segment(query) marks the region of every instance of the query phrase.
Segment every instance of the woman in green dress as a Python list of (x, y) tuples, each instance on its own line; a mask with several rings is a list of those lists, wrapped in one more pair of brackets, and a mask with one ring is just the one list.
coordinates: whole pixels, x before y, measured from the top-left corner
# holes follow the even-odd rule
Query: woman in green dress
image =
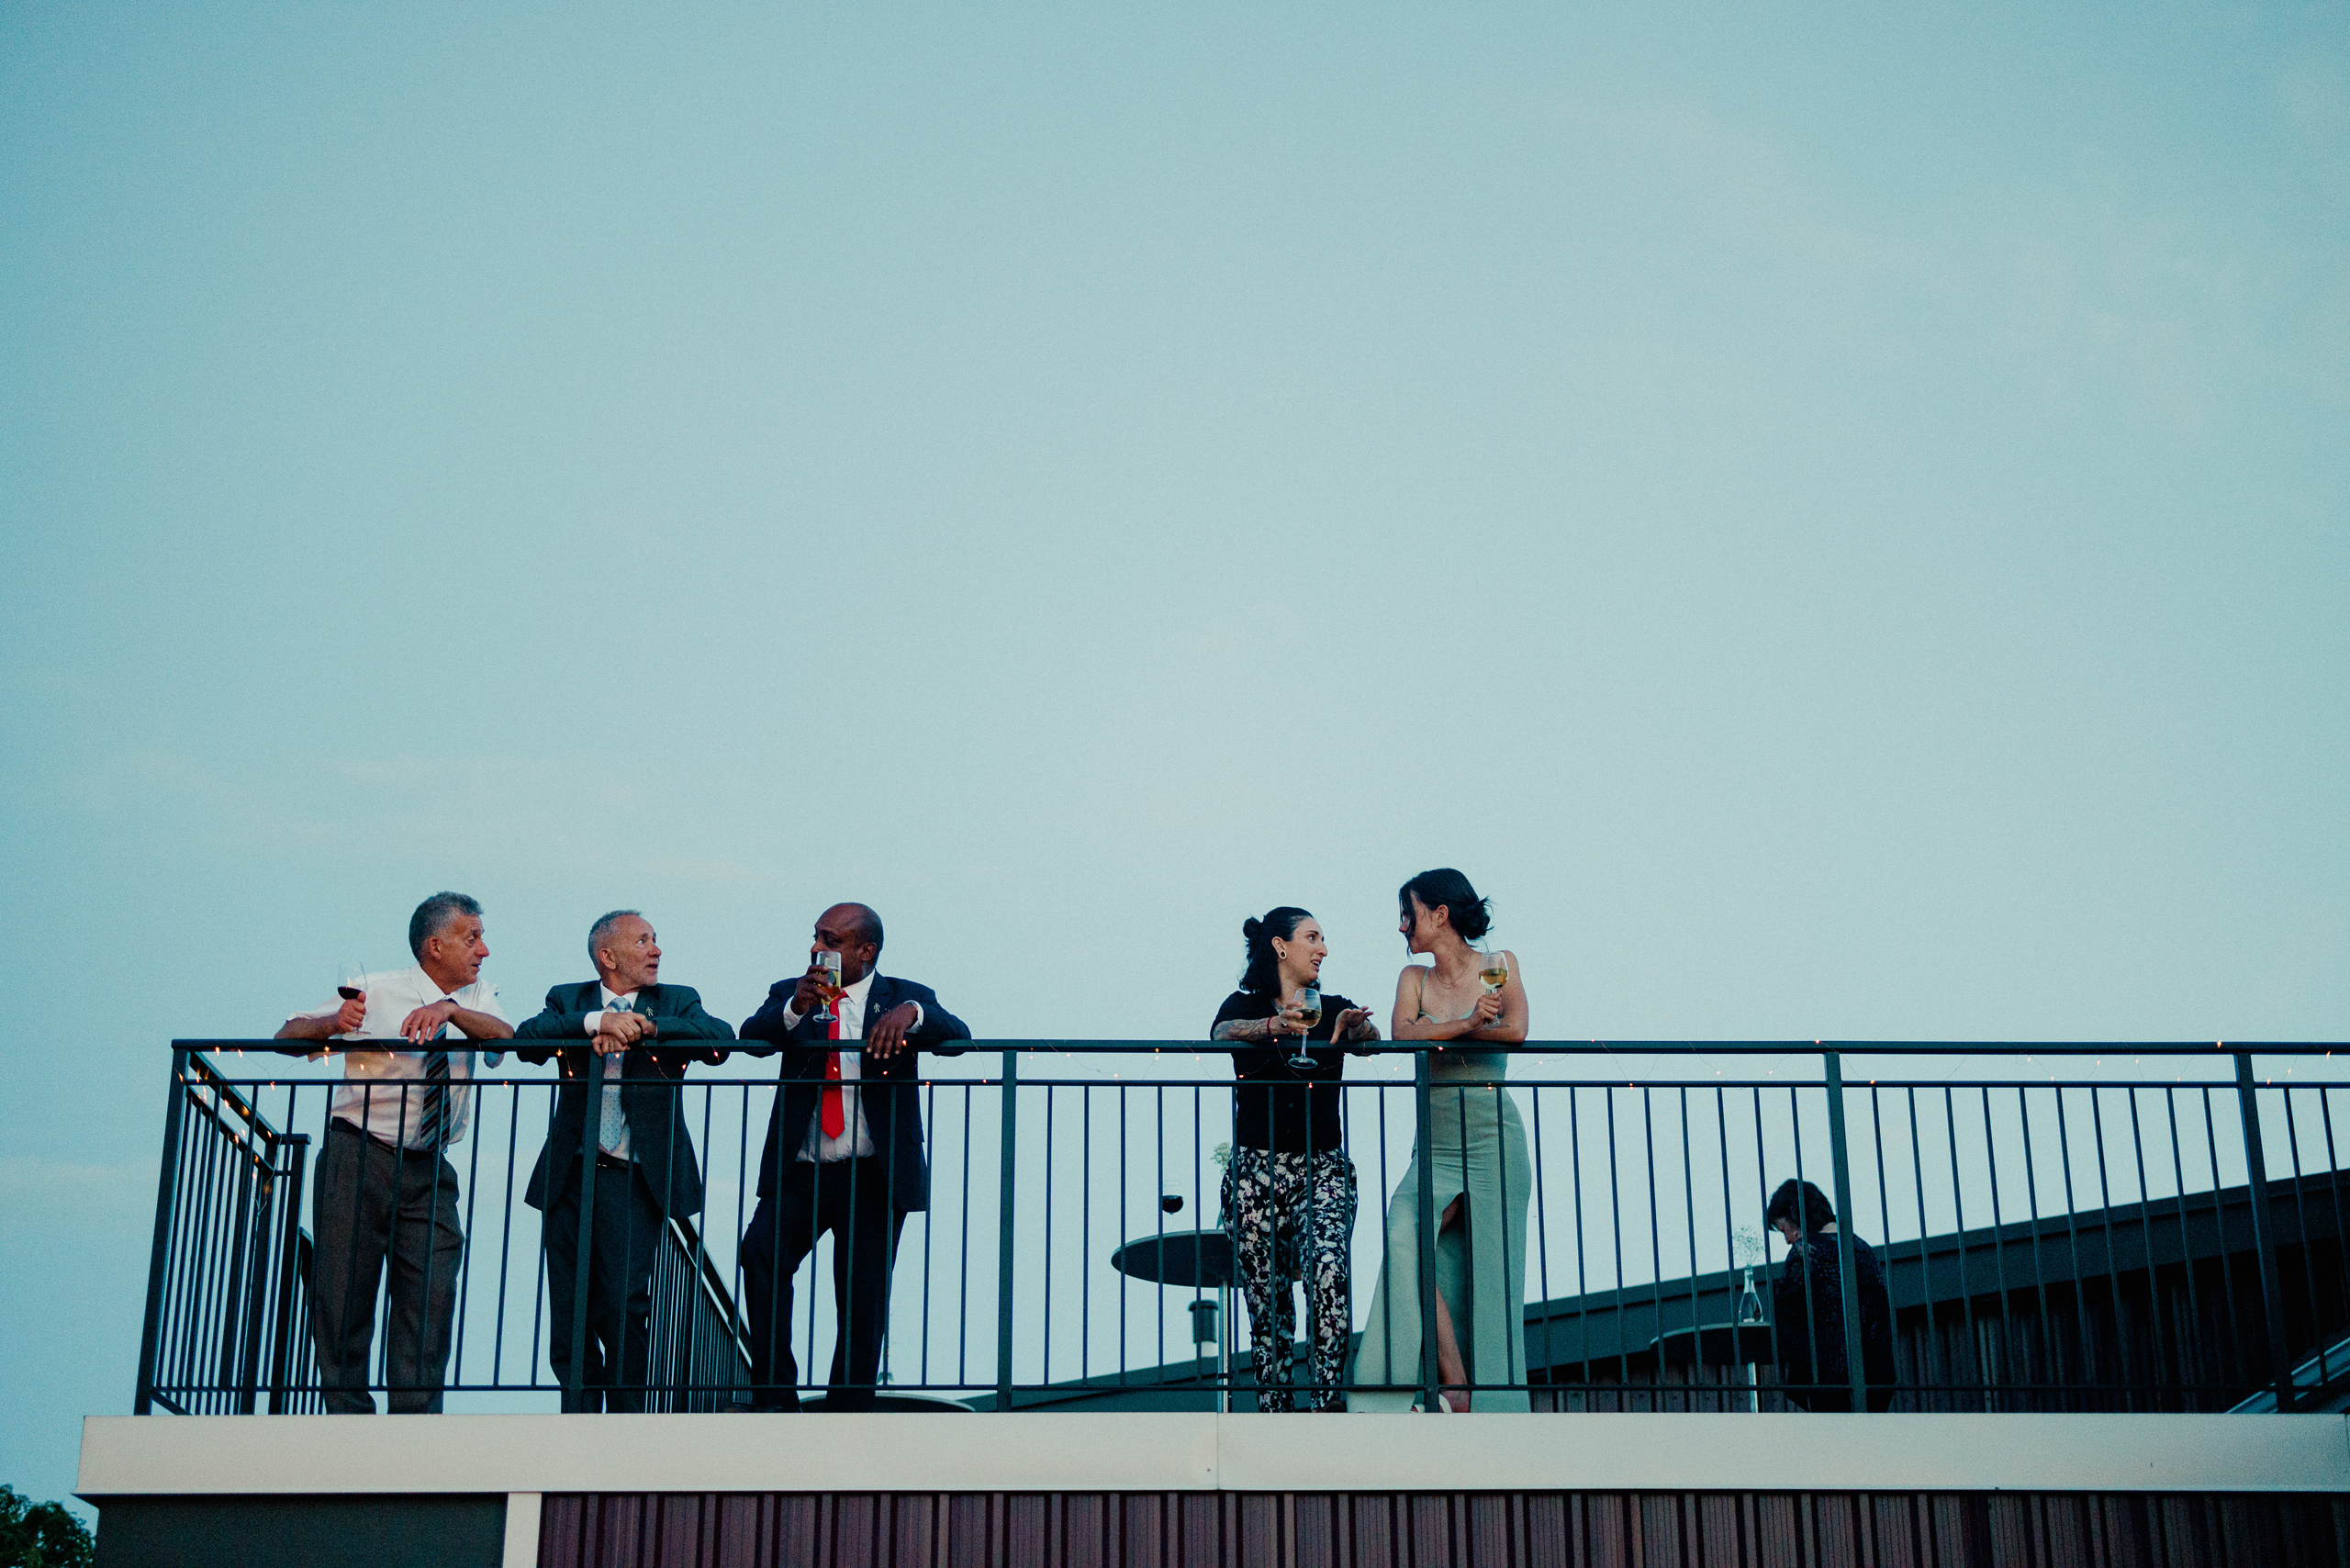
[[(1515, 955), (1474, 947), (1490, 925), (1490, 910), (1460, 872), (1444, 868), (1415, 877), (1399, 890), (1400, 927), (1411, 954), (1430, 956), (1433, 966), (1408, 965), (1399, 976), (1390, 1033), (1394, 1040), (1446, 1042), (1430, 1055), (1431, 1134), (1390, 1197), (1385, 1220), (1385, 1255), (1356, 1361), (1351, 1411), (1418, 1410), (1422, 1375), (1420, 1162), (1426, 1159), (1431, 1175), (1437, 1238), (1434, 1342), (1441, 1411), (1527, 1412), (1529, 1397), (1527, 1383), (1523, 1301), (1531, 1167), (1522, 1122), (1506, 1086), (1507, 1053), (1475, 1049), (1476, 1043), (1517, 1044), (1528, 1036), (1529, 1012)], [(1496, 985), (1487, 976), (1506, 969)]]

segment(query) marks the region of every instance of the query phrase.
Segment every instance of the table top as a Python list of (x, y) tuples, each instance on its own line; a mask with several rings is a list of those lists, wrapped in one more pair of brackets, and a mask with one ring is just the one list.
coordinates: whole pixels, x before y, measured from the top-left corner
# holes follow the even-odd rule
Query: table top
[(1133, 1240), (1116, 1249), (1110, 1257), (1113, 1267), (1132, 1277), (1172, 1286), (1215, 1289), (1232, 1284), (1235, 1276), (1231, 1238), (1220, 1229), (1168, 1232)]

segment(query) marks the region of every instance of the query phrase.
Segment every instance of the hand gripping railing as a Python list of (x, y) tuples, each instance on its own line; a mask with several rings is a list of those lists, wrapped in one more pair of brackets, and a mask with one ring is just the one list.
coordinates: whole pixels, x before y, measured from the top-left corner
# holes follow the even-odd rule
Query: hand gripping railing
[[(1465, 1075), (1441, 1046), (1377, 1044), (1340, 1088), (1348, 1206), (1358, 1180), (1371, 1220), (1327, 1245), (1336, 1209), (1309, 1203), (1261, 1233), (1226, 1213), (1216, 1147), (1231, 1143), (1235, 1098), (1281, 1086), (1232, 1083), (1225, 1051), (1205, 1042), (991, 1041), (992, 1074), (927, 1058), (918, 1085), (930, 1203), (891, 1220), (880, 1364), (861, 1377), (827, 1377), (837, 1322), (812, 1251), (791, 1301), (755, 1345), (742, 1245), (776, 1085), (764, 1062), (654, 1089), (676, 1097), (707, 1181), (700, 1212), (665, 1215), (654, 1243), (643, 1406), (713, 1410), (748, 1398), (755, 1369), (789, 1349), (799, 1392), (947, 1397), (1000, 1409), (1394, 1397), (1427, 1405), (1442, 1394), (1547, 1408), (2230, 1408), (2256, 1392), (2285, 1410), (2336, 1397), (2350, 1302), (2340, 1175), (2322, 1043), (1550, 1042), (1495, 1047), (1509, 1071)], [(175, 1042), (136, 1407), (199, 1411), (319, 1408), (301, 1197), (331, 1082), (220, 1064), (315, 1049), (259, 1041)], [(584, 1331), (545, 1380), (544, 1236), (520, 1197), (558, 1085), (547, 1078), (477, 1079), (472, 1136), (448, 1151), (463, 1188), (463, 1251), (445, 1387), (452, 1393), (576, 1390), (594, 1381)], [(1825, 1182), (1841, 1223), (1816, 1266), (1781, 1264), (1767, 1320), (1733, 1322), (1745, 1282), (1780, 1256), (1759, 1223), (1769, 1191), (1785, 1176)], [(1386, 1321), (1416, 1324), (1381, 1357), (1336, 1354), (1318, 1310), (1336, 1298), (1366, 1337), (1363, 1281)], [(595, 1140), (582, 1137), (572, 1324), (585, 1323), (597, 1226)], [(1852, 1078), (1857, 1065), (1963, 1058), (2005, 1069), (1976, 1080)], [(1306, 1332), (1289, 1334), (1287, 1282), (1335, 1255), (1352, 1280), (1308, 1279)], [(1864, 1283), (1885, 1280), (1897, 1370), (1888, 1382)], [(1239, 1285), (1257, 1358), (1219, 1307), (1224, 1284)], [(1435, 1333), (1441, 1294), (1464, 1368), (1448, 1375)], [(383, 1331), (369, 1382), (397, 1388)], [(590, 1106), (613, 1058), (587, 1054)], [(1466, 1223), (1440, 1223), (1456, 1191)]]

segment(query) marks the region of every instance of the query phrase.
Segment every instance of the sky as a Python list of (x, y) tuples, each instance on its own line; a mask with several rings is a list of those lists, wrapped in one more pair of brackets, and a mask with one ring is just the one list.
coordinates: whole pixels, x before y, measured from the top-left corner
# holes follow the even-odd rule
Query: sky
[(828, 8), (11, 7), (0, 16), (0, 892), (36, 926), (16, 1002), (0, 1144), (0, 1479), (39, 1497), (70, 1488), (80, 1416), (129, 1408), (171, 1037), (256, 1035), (325, 998), (340, 962), (397, 963), (408, 909), (442, 886), (477, 895), (509, 1013), (584, 974), (585, 928), (609, 907), (643, 908), (679, 980), (739, 1021), (839, 898), (883, 912), (889, 970), (929, 981), (982, 1037), (1193, 1038), (1239, 970), (1241, 918), (1293, 902), (1325, 922), (1332, 988), (1383, 1003), (1394, 980), (1393, 889), (1434, 864), (1467, 870), (1518, 959), (1543, 1039), (2335, 1040), (2349, 1000), (2350, 531), (2350, 28), (2338, 6), (1649, 8), (1393, 6)]

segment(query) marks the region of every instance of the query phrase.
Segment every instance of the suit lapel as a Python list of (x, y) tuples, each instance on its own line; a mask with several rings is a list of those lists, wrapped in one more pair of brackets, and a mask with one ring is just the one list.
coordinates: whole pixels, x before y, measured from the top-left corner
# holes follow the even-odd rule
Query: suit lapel
[[(897, 981), (876, 973), (867, 994), (867, 1003), (864, 1023), (864, 1032), (869, 1036), (878, 1020), (897, 1004)], [(867, 1072), (877, 1079), (889, 1078), (891, 1070), (906, 1059), (902, 1050), (898, 1057), (888, 1062), (868, 1061)]]

